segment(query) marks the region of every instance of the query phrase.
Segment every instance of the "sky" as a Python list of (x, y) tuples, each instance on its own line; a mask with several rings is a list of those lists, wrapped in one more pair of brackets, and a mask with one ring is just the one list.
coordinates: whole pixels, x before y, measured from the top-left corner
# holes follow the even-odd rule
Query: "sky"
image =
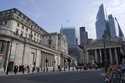
[(124, 33), (125, 33), (125, 20), (124, 22), (125, 16), (125, 0), (0, 0), (0, 11), (7, 9), (13, 8), (17, 8), (20, 10), (29, 17), (33, 20), (44, 29), (49, 32), (59, 32), (61, 27), (61, 26), (66, 27), (75, 27), (77, 32), (77, 37), (79, 37), (79, 27), (81, 26), (85, 26), (87, 31), (88, 31), (89, 38), (96, 38), (95, 27), (96, 18), (97, 12), (99, 7), (102, 2), (104, 3), (105, 9), (107, 12), (107, 14), (113, 14), (114, 17), (117, 17), (118, 20)]

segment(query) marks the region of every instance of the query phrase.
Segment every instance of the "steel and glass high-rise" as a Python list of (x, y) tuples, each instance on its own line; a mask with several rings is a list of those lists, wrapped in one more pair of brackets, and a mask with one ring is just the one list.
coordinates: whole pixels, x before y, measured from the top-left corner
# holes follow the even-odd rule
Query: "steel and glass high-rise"
[(84, 47), (86, 45), (88, 41), (88, 33), (85, 29), (85, 27), (80, 27), (80, 46)]
[(77, 46), (77, 42), (76, 39), (77, 41), (75, 28), (61, 28), (60, 32), (62, 33), (66, 36), (68, 44), (68, 47), (71, 48)]
[(101, 4), (98, 11), (96, 19), (96, 35), (97, 39), (103, 39), (103, 35), (104, 36), (107, 38), (108, 38), (112, 39), (116, 37), (116, 31), (114, 17), (110, 14), (109, 16), (108, 14), (108, 18), (105, 14), (104, 8), (103, 4)]
[(111, 38), (115, 38), (116, 36), (116, 31), (114, 18), (111, 14), (109, 15), (108, 16), (108, 23), (110, 30), (110, 34)]
[(101, 6), (99, 8), (96, 19), (96, 35), (97, 39), (102, 39), (104, 32), (106, 29), (106, 23), (105, 16), (104, 7), (102, 3)]

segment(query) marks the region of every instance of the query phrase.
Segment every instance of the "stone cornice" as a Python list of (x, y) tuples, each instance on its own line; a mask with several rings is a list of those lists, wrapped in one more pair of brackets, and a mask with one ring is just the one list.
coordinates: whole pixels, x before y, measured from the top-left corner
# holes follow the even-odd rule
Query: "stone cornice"
[(23, 37), (18, 36), (20, 35), (15, 35), (12, 31), (7, 28), (3, 27), (2, 29), (0, 25), (0, 36), (5, 37), (7, 37), (13, 40), (17, 40), (27, 44), (29, 44), (36, 47), (47, 50), (47, 52), (56, 53), (56, 54), (60, 54), (61, 53), (57, 51), (50, 48), (46, 47), (39, 43), (33, 42), (30, 40)]
[(49, 33), (46, 31), (36, 23), (23, 13), (17, 9), (16, 8), (12, 8), (14, 9), (11, 9), (3, 11), (0, 12), (0, 20), (11, 20), (12, 19), (17, 21), (25, 25), (26, 26), (31, 28), (31, 29), (36, 31), (39, 32), (41, 31), (45, 33)]

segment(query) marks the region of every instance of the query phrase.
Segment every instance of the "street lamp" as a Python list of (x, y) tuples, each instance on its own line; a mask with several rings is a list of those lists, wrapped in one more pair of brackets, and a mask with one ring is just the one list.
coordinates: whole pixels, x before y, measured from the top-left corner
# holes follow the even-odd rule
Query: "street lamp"
[(103, 39), (104, 49), (104, 62), (105, 72), (107, 72), (108, 66), (108, 62), (106, 52), (106, 43), (105, 39), (106, 41), (105, 35), (103, 35)]

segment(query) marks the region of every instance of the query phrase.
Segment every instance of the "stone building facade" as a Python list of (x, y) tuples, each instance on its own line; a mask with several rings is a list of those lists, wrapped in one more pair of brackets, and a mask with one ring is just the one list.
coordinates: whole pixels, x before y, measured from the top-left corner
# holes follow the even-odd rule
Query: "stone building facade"
[[(59, 61), (57, 62), (61, 64), (61, 66), (62, 66), (66, 65), (67, 61), (69, 58), (72, 59), (74, 59), (72, 57), (68, 55), (68, 45), (67, 40), (65, 35), (61, 33), (58, 33), (54, 32), (56, 33), (45, 34), (43, 37), (43, 41), (42, 39), (43, 42), (48, 41), (49, 41), (48, 44), (46, 42), (46, 45), (50, 46), (49, 47), (58, 51), (62, 54), (61, 55), (60, 57), (56, 57), (54, 58), (58, 58)], [(57, 65), (59, 65), (58, 63)]]
[[(63, 64), (61, 61), (65, 56), (69, 58), (67, 51), (67, 47), (63, 46), (68, 42), (61, 43), (63, 42), (62, 40), (64, 39), (60, 39), (58, 42), (55, 40), (56, 36), (53, 36), (54, 40), (50, 38), (52, 34), (50, 34), (41, 27), (20, 11), (14, 8), (12, 9), (11, 9), (3, 11), (0, 12), (0, 70), (2, 70), (6, 71), (7, 70), (7, 66), (10, 70), (12, 70), (14, 65), (22, 65), (26, 66), (28, 65), (31, 67), (36, 66), (34, 67), (39, 67), (44, 70), (45, 66), (52, 67), (57, 67), (57, 65), (61, 65)], [(62, 50), (65, 54), (66, 55), (62, 55)], [(61, 45), (59, 46), (57, 46), (57, 45)], [(63, 47), (61, 47), (62, 44)], [(62, 35), (61, 38), (63, 37)], [(56, 45), (54, 45), (55, 43)], [(45, 36), (46, 35), (48, 36)], [(51, 44), (52, 43), (54, 44)], [(64, 49), (61, 49), (62, 48)]]
[(122, 63), (124, 58), (123, 59), (124, 55), (124, 50), (123, 52), (124, 47), (124, 43), (125, 43), (123, 40), (121, 43), (119, 39), (114, 39), (116, 40), (104, 40), (106, 41), (102, 40), (93, 40), (90, 42), (89, 43), (86, 48), (86, 57), (87, 63), (94, 63), (92, 64), (96, 63), (104, 65), (107, 63), (110, 64), (120, 64)]

